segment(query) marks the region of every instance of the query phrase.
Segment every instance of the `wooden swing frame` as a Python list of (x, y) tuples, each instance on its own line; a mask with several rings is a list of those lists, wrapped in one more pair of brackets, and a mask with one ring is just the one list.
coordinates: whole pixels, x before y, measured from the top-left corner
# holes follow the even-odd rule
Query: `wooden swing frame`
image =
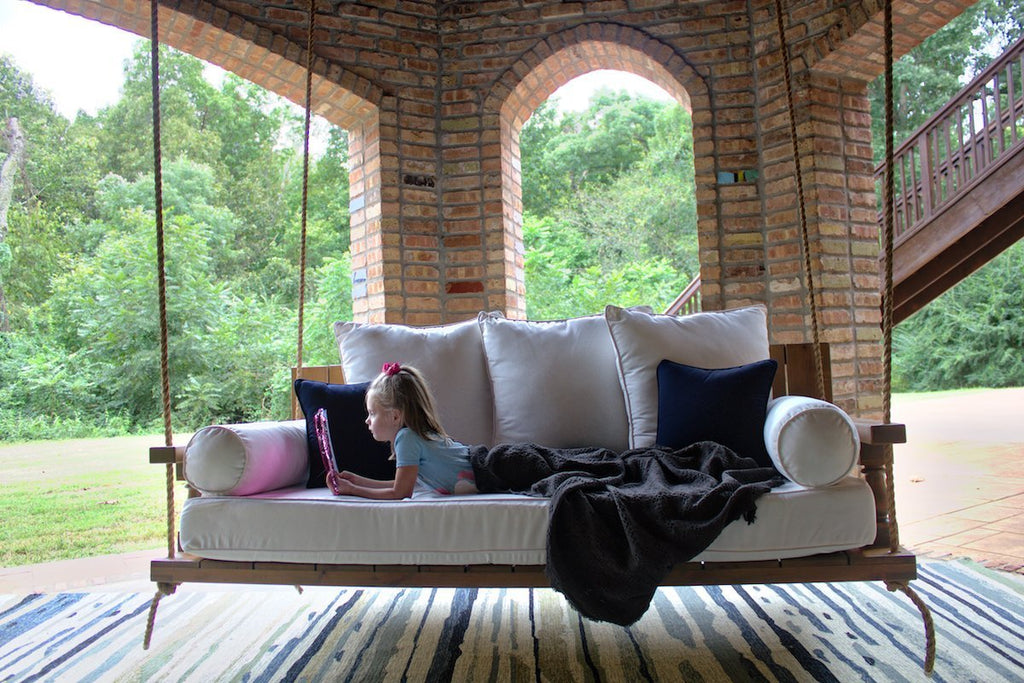
[[(906, 442), (905, 426), (890, 421), (893, 217), (892, 144), (892, 0), (884, 0), (886, 102), (886, 160), (884, 239), (885, 291), (883, 297), (884, 391), (883, 420), (874, 421), (855, 420), (861, 441), (860, 472), (873, 492), (876, 511), (876, 541), (871, 545), (851, 550), (773, 561), (693, 562), (677, 564), (661, 585), (682, 586), (861, 581), (883, 581), (890, 591), (902, 590), (920, 610), (924, 624), (926, 647), (923, 667), (929, 675), (934, 667), (935, 637), (930, 610), (908, 583), (917, 577), (916, 555), (900, 545), (895, 514), (892, 445)], [(550, 585), (542, 565), (365, 565), (224, 561), (199, 558), (178, 552), (175, 528), (174, 487), (183, 478), (184, 447), (173, 446), (170, 413), (163, 237), (159, 103), (158, 2), (151, 2), (151, 24), (157, 252), (161, 355), (161, 375), (166, 445), (150, 449), (150, 463), (165, 464), (167, 488), (168, 557), (151, 561), (151, 579), (157, 583), (143, 645), (148, 648), (159, 600), (185, 582), (329, 586), (406, 587), (546, 587)], [(811, 308), (813, 342), (771, 346), (771, 357), (780, 363), (772, 394), (812, 396), (832, 401), (829, 345), (820, 342), (797, 136), (788, 48), (784, 30), (782, 0), (775, 0), (778, 36), (783, 57), (793, 147), (806, 284)], [(337, 383), (344, 381), (340, 365), (303, 367), (303, 316), (305, 289), (306, 233), (313, 42), (316, 13), (310, 3), (307, 31), (305, 120), (297, 360), (292, 376)]]

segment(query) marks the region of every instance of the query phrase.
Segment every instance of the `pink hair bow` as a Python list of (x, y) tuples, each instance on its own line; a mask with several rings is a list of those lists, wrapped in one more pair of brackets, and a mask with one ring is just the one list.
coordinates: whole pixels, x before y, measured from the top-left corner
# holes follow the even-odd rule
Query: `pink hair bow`
[(401, 371), (401, 367), (399, 363), (384, 363), (382, 369), (383, 373), (388, 376), (393, 376), (397, 374)]

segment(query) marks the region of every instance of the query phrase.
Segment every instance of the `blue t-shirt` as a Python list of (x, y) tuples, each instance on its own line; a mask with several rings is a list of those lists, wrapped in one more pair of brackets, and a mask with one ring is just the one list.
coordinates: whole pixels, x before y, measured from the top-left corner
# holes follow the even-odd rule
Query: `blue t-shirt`
[(468, 457), (468, 446), (450, 439), (424, 439), (407, 427), (403, 427), (398, 432), (395, 439), (395, 458), (397, 467), (418, 465), (418, 479), (426, 485), (441, 493), (451, 494), (454, 490), (460, 474), (466, 472), (472, 475), (472, 469)]

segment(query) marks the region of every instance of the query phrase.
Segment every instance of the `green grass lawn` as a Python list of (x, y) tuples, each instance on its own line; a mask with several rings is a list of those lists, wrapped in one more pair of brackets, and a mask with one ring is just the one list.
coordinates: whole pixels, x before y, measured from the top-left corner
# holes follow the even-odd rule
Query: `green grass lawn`
[[(163, 444), (163, 435), (58, 441), (44, 441), (0, 446), (0, 521), (0, 566), (12, 566), (166, 547), (166, 487), (164, 466), (148, 464), (148, 447)], [(186, 494), (180, 482), (175, 493), (179, 507)]]

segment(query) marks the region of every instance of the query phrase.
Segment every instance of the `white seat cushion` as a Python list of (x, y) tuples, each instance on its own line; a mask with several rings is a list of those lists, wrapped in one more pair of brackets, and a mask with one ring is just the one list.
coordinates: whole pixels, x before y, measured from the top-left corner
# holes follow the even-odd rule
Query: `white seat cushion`
[[(180, 543), (185, 552), (206, 558), (223, 560), (349, 564), (502, 564), (541, 565), (545, 562), (549, 499), (513, 494), (484, 494), (469, 496), (441, 496), (420, 486), (410, 500), (382, 501), (332, 496), (327, 489), (294, 488), (242, 498), (203, 497), (186, 500), (181, 517)], [(867, 483), (855, 477), (848, 477), (830, 488), (806, 488), (788, 482), (758, 499), (756, 520), (752, 525), (741, 519), (731, 522), (708, 548), (693, 560), (711, 561), (774, 560), (861, 547), (875, 539), (874, 498)]]

